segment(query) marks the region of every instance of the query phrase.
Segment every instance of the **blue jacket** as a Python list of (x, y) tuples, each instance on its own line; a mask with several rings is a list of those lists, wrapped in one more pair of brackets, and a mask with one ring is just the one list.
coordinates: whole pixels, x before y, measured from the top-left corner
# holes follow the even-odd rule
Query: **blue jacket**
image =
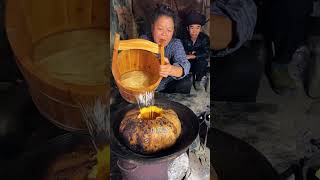
[[(179, 66), (183, 68), (183, 76), (179, 77), (180, 78), (169, 76), (167, 78), (163, 78), (159, 85), (157, 89), (157, 91), (161, 91), (161, 90), (165, 89), (166, 85), (173, 80), (178, 80), (183, 78), (189, 74), (190, 68), (190, 63), (187, 59), (185, 51), (181, 41), (179, 40), (181, 39), (172, 38), (172, 39), (169, 43), (165, 48), (165, 57), (167, 57), (172, 65)], [(151, 40), (152, 40), (151, 36), (143, 35), (140, 38)]]

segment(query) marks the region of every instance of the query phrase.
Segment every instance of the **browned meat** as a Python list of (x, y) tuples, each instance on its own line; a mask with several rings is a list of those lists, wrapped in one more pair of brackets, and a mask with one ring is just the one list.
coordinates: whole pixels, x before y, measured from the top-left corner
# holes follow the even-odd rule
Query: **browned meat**
[(147, 119), (143, 119), (140, 113), (139, 109), (134, 109), (127, 112), (125, 116), (120, 125), (119, 131), (123, 138), (125, 142), (132, 150), (145, 154), (151, 154), (170, 147), (176, 142), (181, 133), (181, 124), (176, 113), (170, 109), (164, 109), (159, 112), (155, 113), (157, 117)]

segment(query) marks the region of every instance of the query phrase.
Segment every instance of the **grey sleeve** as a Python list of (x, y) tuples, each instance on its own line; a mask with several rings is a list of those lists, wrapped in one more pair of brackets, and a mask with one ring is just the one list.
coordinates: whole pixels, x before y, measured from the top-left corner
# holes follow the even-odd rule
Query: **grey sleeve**
[(218, 57), (224, 56), (233, 52), (241, 47), (246, 41), (251, 39), (253, 34), (256, 23), (257, 17), (257, 8), (253, 0), (215, 0), (211, 5), (211, 11), (213, 14), (220, 15), (226, 17), (227, 17), (232, 20), (236, 23), (236, 27), (238, 39), (234, 47), (227, 47), (227, 48), (223, 50), (214, 55)]
[(189, 74), (190, 68), (190, 64), (188, 60), (187, 59), (185, 51), (181, 41), (178, 39), (176, 39), (173, 46), (172, 45), (173, 54), (173, 58), (172, 65), (179, 66), (183, 68), (183, 75), (180, 77), (171, 77), (177, 80), (180, 79), (184, 78), (185, 76)]

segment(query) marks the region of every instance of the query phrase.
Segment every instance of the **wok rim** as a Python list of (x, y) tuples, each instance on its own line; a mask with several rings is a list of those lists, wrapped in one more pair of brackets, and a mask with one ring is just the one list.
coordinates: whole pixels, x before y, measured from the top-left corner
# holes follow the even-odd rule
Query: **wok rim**
[[(191, 109), (177, 102), (172, 101), (162, 98), (155, 98), (155, 105), (162, 106), (172, 109), (176, 112), (181, 122), (182, 126), (182, 132), (175, 145), (166, 150), (156, 153), (148, 155), (144, 154), (140, 154), (131, 150), (131, 149), (127, 147), (121, 139), (119, 133), (119, 127), (121, 120), (125, 113), (130, 110), (139, 107), (135, 104), (126, 104), (122, 106), (111, 114), (111, 125), (110, 132), (111, 138), (110, 143), (111, 155), (114, 154), (119, 158), (133, 163), (140, 164), (145, 164), (159, 162), (168, 161), (177, 157), (186, 151), (197, 137), (199, 132), (199, 122), (197, 117)], [(182, 114), (186, 114), (191, 117), (187, 119), (180, 118)], [(181, 144), (182, 140), (188, 140), (183, 144)]]

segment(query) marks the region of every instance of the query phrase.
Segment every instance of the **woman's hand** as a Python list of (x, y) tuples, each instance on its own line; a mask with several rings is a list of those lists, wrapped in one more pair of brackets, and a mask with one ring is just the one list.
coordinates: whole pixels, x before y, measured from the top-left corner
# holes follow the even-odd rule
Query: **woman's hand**
[(168, 58), (164, 57), (165, 64), (164, 65), (160, 65), (160, 72), (159, 70), (160, 76), (165, 77), (167, 77), (171, 75), (172, 71), (172, 66), (169, 62)]
[(169, 76), (180, 77), (183, 75), (183, 71), (182, 67), (178, 66), (171, 65), (168, 59), (168, 58), (165, 57), (164, 59), (165, 63), (164, 65), (160, 65), (160, 69), (159, 72), (160, 76), (165, 77), (165, 78)]

